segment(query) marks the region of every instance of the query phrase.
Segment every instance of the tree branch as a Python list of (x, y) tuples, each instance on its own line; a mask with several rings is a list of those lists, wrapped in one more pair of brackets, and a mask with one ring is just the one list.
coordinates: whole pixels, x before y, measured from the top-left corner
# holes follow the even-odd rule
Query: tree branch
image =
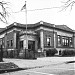
[(9, 2), (6, 2), (2, 1), (1, 0), (0, 5), (2, 9), (2, 12), (0, 12), (0, 17), (1, 15), (0, 19), (3, 23), (7, 23), (7, 19), (6, 19), (9, 14), (8, 13), (6, 9), (8, 7), (5, 7), (6, 4), (7, 6)]
[(62, 6), (62, 10), (60, 11), (67, 10), (68, 7), (70, 7), (71, 11), (75, 3), (75, 0), (69, 0), (65, 2), (62, 2), (65, 4)]

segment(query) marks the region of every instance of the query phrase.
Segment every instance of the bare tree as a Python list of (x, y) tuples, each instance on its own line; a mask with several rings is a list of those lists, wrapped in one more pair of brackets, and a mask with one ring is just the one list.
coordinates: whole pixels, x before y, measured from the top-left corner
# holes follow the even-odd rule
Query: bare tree
[(9, 7), (7, 7), (8, 3), (9, 2), (0, 1), (0, 9), (1, 7), (0, 12), (0, 19), (3, 23), (7, 23), (7, 21), (6, 17), (10, 15), (9, 14), (6, 9)]
[[(7, 23), (7, 21), (6, 17), (9, 16), (9, 15), (6, 9), (7, 7), (5, 6), (9, 4), (8, 3), (3, 1), (0, 1), (0, 21), (4, 22), (2, 23)], [(4, 61), (3, 60), (3, 55), (2, 44), (0, 47), (0, 62)]]
[(65, 4), (62, 6), (62, 10), (66, 10), (69, 6), (70, 7), (71, 11), (75, 3), (75, 0), (67, 0), (66, 2), (62, 2)]

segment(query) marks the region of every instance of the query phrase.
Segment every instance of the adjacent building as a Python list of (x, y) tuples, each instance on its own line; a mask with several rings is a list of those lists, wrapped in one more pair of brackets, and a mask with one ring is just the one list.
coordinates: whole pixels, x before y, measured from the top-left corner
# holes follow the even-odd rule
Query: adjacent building
[[(0, 45), (2, 45), (4, 52), (5, 56), (12, 57), (16, 57), (18, 56), (22, 58), (23, 57), (27, 57), (25, 56), (28, 52), (29, 51), (32, 52), (30, 51), (36, 52), (40, 52), (44, 53), (44, 56), (46, 56), (46, 50), (54, 48), (58, 50), (58, 56), (59, 54), (60, 49), (61, 51), (66, 49), (70, 50), (74, 50), (75, 48), (75, 33), (72, 29), (65, 25), (56, 25), (49, 23), (41, 21), (40, 22), (33, 24), (27, 24), (27, 32), (26, 29), (26, 25), (24, 24), (22, 24), (14, 22), (14, 23), (10, 25), (5, 28), (1, 28), (0, 31)], [(28, 51), (25, 51), (25, 49), (28, 50)]]

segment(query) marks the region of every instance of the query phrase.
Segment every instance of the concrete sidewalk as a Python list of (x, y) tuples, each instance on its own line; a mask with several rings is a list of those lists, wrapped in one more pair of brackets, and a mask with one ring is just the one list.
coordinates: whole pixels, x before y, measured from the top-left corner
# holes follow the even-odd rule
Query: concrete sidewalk
[(36, 60), (30, 59), (31, 60), (27, 59), (17, 59), (9, 58), (11, 59), (7, 58), (2, 59), (6, 62), (12, 62), (17, 65), (20, 67), (18, 68), (35, 68), (47, 66), (50, 65), (48, 66), (56, 64), (61, 64), (68, 61), (75, 61), (75, 57), (44, 57), (42, 58), (37, 58)]

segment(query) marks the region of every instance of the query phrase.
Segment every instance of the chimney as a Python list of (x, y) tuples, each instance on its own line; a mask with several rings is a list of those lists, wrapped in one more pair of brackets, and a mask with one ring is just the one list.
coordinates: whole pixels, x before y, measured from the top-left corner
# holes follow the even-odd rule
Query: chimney
[(40, 24), (43, 24), (43, 21), (40, 21)]
[(54, 27), (55, 27), (54, 23), (53, 26)]
[(17, 24), (15, 21), (14, 23), (15, 27)]

